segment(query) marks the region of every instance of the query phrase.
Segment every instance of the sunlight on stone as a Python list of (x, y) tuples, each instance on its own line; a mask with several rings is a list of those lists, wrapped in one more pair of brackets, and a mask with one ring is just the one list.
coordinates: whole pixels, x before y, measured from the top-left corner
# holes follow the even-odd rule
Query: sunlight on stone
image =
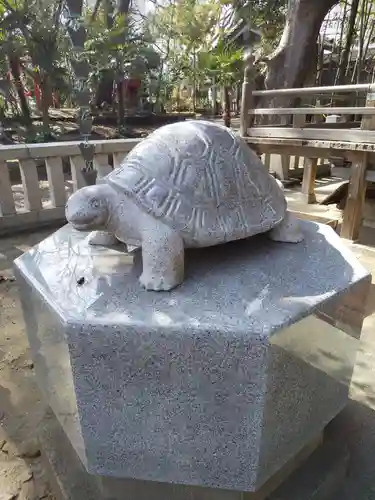
[(164, 313), (157, 311), (155, 312), (154, 312), (152, 316), (154, 321), (158, 324), (162, 326), (168, 326), (172, 324), (173, 324), (173, 320), (167, 315)]
[(114, 274), (120, 265), (123, 270), (124, 265), (131, 267), (133, 264), (133, 257), (123, 253), (119, 253), (113, 254), (109, 254), (94, 256), (93, 259), (93, 265), (101, 270), (102, 273), (107, 274)]
[(252, 301), (248, 302), (244, 301), (245, 309), (247, 317), (248, 316), (250, 316), (261, 309), (264, 301), (267, 295), (269, 290), (269, 286), (267, 285), (260, 293), (258, 297)]
[(332, 294), (330, 293), (325, 293), (327, 294), (323, 294), (312, 296), (300, 296), (296, 297), (294, 296), (286, 297), (282, 297), (280, 301), (281, 303), (286, 305), (299, 304), (305, 305), (316, 301), (316, 300), (323, 301), (329, 298)]
[(284, 349), (303, 361), (311, 365), (344, 384), (350, 383), (355, 359), (357, 352), (360, 347), (360, 342), (346, 333), (339, 329), (334, 327), (314, 316), (310, 316), (276, 334), (272, 339), (272, 344), (276, 345)]

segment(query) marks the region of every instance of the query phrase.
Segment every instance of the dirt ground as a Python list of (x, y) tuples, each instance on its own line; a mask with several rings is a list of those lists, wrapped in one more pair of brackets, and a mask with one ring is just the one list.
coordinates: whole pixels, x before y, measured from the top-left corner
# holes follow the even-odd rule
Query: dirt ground
[[(44, 413), (44, 405), (41, 399), (34, 377), (33, 365), (31, 360), (21, 311), (18, 298), (17, 285), (14, 281), (5, 281), (0, 277), (0, 465), (0, 500), (22, 500), (53, 499), (49, 489), (40, 458), (40, 452), (36, 438), (36, 430)], [(48, 232), (39, 232), (34, 234), (24, 234), (8, 239), (0, 239), (0, 276), (12, 278), (12, 260), (42, 239), (47, 236)]]
[[(26, 500), (53, 499), (41, 461), (36, 435), (36, 431), (44, 413), (45, 408), (37, 388), (17, 292), (17, 282), (1, 278), (0, 283), (0, 500)], [(369, 298), (367, 316), (364, 325), (351, 391), (351, 401), (340, 417), (352, 452), (352, 458), (348, 477), (340, 492), (331, 500), (375, 500), (375, 462), (374, 458), (375, 442), (375, 285), (373, 284)], [(47, 236), (52, 230), (25, 234), (0, 239), (0, 276), (12, 278), (12, 260)], [(375, 274), (375, 230), (365, 229), (361, 240), (367, 244), (352, 245), (353, 250), (364, 265)]]

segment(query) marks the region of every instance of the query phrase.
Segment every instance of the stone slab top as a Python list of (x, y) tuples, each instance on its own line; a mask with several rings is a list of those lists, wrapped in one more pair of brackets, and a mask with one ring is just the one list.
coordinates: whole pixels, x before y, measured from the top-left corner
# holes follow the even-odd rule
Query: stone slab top
[(262, 235), (210, 248), (186, 251), (185, 280), (181, 286), (169, 292), (152, 292), (143, 290), (137, 280), (141, 270), (141, 252), (127, 253), (124, 245), (108, 248), (89, 246), (86, 240), (87, 233), (79, 233), (67, 225), (56, 232), (15, 260), (15, 266), (38, 291), (64, 322), (80, 325), (85, 323), (137, 328), (171, 330), (185, 332), (214, 330), (227, 335), (243, 335), (268, 338), (274, 333), (312, 313), (314, 309), (329, 299), (343, 292), (359, 281), (371, 277), (331, 227), (308, 221), (300, 221), (306, 239), (300, 244), (276, 243)]

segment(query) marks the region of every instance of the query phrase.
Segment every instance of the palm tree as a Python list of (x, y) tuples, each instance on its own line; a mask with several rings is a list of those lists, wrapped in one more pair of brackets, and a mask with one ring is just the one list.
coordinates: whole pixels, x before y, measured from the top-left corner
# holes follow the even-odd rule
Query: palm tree
[(238, 81), (241, 76), (242, 66), (242, 50), (228, 45), (221, 41), (219, 41), (214, 48), (210, 51), (200, 53), (198, 63), (201, 73), (205, 74), (211, 79), (211, 83), (222, 87), (224, 104), (223, 115), (225, 125), (230, 128), (231, 122), (231, 111), (230, 90)]

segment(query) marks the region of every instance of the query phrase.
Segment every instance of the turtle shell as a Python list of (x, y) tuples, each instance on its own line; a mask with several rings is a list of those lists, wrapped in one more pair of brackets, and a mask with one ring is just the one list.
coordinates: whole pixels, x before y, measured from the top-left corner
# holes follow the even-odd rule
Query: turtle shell
[(276, 181), (268, 172), (258, 157), (243, 140), (226, 127), (210, 122), (193, 120), (162, 126), (141, 142), (128, 154), (120, 168), (114, 170), (106, 177), (106, 181), (113, 187), (131, 197), (137, 205), (172, 228), (180, 232), (185, 241), (194, 246), (207, 246), (243, 238), (262, 232), (268, 231), (284, 218), (286, 210), (286, 201), (283, 193)]

